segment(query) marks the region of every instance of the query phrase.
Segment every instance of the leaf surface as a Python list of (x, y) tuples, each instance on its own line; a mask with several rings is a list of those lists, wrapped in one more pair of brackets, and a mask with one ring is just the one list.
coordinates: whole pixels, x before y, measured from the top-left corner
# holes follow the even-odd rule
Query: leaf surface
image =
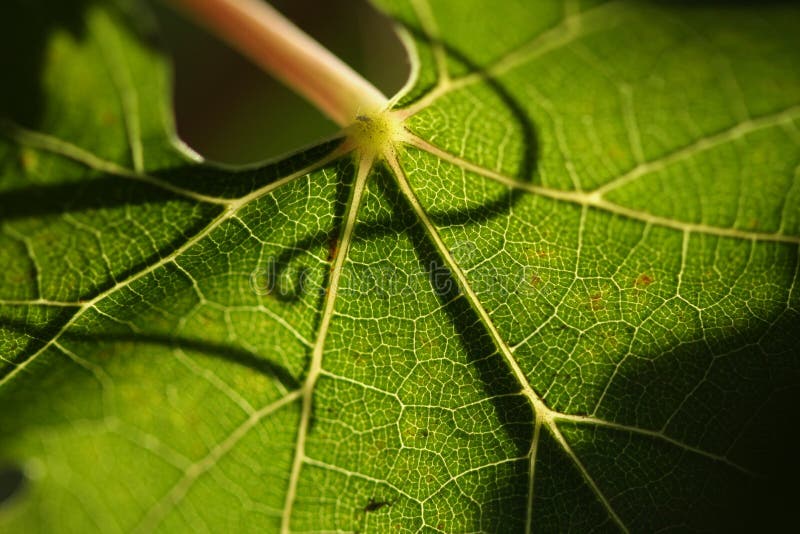
[(25, 474), (20, 491), (0, 507), (0, 529), (11, 531), (291, 530), (296, 531), (634, 531), (716, 529), (764, 512), (753, 488), (769, 488), (781, 454), (798, 380), (800, 189), (800, 12), (786, 2), (762, 6), (645, 2), (509, 2), (380, 0), (409, 41), (416, 76), (392, 112), (406, 132), (373, 162), (348, 140), (336, 139), (272, 163), (245, 169), (220, 168), (203, 161), (176, 141), (168, 107), (168, 68), (152, 37), (153, 23), (142, 4), (84, 2), (64, 8), (48, 2), (3, 6), (3, 39), (16, 79), (0, 88), (0, 231), (0, 357), (0, 460)]

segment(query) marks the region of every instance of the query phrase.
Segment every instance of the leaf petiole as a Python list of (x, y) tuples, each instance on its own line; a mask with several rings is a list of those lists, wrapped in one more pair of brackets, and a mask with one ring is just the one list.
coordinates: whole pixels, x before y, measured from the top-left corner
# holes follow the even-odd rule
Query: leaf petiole
[(382, 112), (388, 107), (389, 101), (381, 92), (344, 62), (299, 28), (268, 4), (260, 0), (171, 0), (176, 4), (235, 48), (304, 97), (328, 117), (342, 127), (352, 124), (359, 114)]

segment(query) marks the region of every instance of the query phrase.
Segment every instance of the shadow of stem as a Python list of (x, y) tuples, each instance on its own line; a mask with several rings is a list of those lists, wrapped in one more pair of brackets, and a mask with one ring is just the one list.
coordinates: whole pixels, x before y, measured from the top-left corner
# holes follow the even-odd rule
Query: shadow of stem
[[(157, 333), (105, 333), (87, 334), (66, 332), (59, 337), (65, 342), (112, 343), (133, 343), (145, 345), (155, 345), (186, 350), (221, 359), (250, 369), (261, 374), (275, 378), (289, 391), (300, 388), (300, 381), (284, 367), (259, 355), (235, 346), (211, 341)], [(33, 352), (40, 349), (46, 344), (45, 340), (52, 337), (52, 329), (33, 330), (30, 325), (24, 322), (3, 320), (2, 325), (5, 329), (25, 335), (31, 339), (23, 353)], [(0, 380), (12, 370), (14, 366), (5, 366), (0, 374)]]

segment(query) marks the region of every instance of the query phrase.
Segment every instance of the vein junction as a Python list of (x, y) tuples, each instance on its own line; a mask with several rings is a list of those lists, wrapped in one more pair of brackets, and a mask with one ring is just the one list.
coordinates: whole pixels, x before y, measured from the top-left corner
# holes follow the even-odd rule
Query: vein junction
[[(460, 290), (486, 330), (520, 386), (522, 395), (527, 399), (534, 412), (534, 431), (528, 459), (530, 468), (529, 499), (527, 530), (532, 530), (532, 513), (534, 470), (537, 451), (542, 429), (546, 429), (555, 441), (560, 445), (604, 507), (615, 524), (623, 531), (627, 531), (627, 527), (587, 468), (572, 448), (558, 426), (560, 421), (603, 427), (659, 440), (681, 449), (727, 465), (739, 471), (750, 472), (721, 455), (714, 454), (681, 442), (661, 432), (629, 426), (596, 418), (561, 413), (548, 407), (544, 400), (534, 389), (513, 355), (513, 350), (503, 338), (470, 283), (465, 272), (456, 262), (438, 230), (414, 192), (401, 165), (398, 155), (404, 145), (412, 145), (437, 155), (442, 155), (438, 149), (422, 141), (403, 126), (403, 120), (409, 116), (402, 112), (387, 112), (378, 115), (360, 116), (350, 129), (348, 138), (359, 162), (358, 176), (351, 196), (345, 226), (342, 231), (342, 243), (335, 258), (329, 290), (325, 302), (322, 322), (312, 358), (311, 370), (304, 386), (303, 415), (298, 433), (294, 464), (283, 517), (282, 532), (289, 532), (290, 514), (295, 496), (301, 464), (326, 465), (305, 456), (304, 447), (310, 416), (313, 387), (321, 370), (326, 335), (334, 309), (340, 274), (352, 237), (352, 227), (372, 165), (377, 162), (383, 162), (389, 167), (404, 198), (414, 212), (441, 258), (457, 281)], [(508, 179), (503, 179), (505, 185), (514, 186)], [(485, 174), (494, 179), (494, 174), (486, 170)]]
[[(800, 237), (778, 233), (768, 234), (669, 220), (614, 204), (604, 198), (603, 194), (658, 166), (670, 164), (681, 152), (658, 161), (646, 163), (622, 177), (617, 183), (589, 192), (557, 190), (523, 183), (450, 154), (407, 130), (403, 124), (408, 118), (448, 92), (478, 80), (477, 75), (454, 81), (446, 74), (445, 52), (438, 47), (435, 51), (440, 73), (440, 85), (412, 108), (397, 111), (381, 110), (358, 115), (344, 131), (346, 138), (341, 148), (317, 163), (238, 199), (210, 197), (146, 176), (137, 163), (134, 169), (124, 168), (56, 138), (6, 123), (0, 124), (0, 133), (18, 143), (69, 158), (97, 171), (145, 182), (196, 202), (218, 204), (224, 209), (221, 215), (172, 253), (93, 297), (73, 303), (48, 300), (42, 297), (32, 301), (0, 301), (4, 306), (44, 306), (77, 307), (76, 312), (52, 339), (0, 381), (0, 388), (50, 346), (66, 352), (59, 340), (88, 309), (96, 309), (101, 301), (145, 275), (173, 262), (227, 220), (235, 219), (242, 208), (257, 199), (273, 193), (278, 187), (299, 178), (348, 153), (352, 154), (358, 165), (356, 180), (351, 189), (336, 251), (331, 259), (332, 267), (316, 338), (311, 345), (312, 356), (306, 377), (300, 388), (289, 392), (280, 400), (252, 413), (245, 423), (238, 427), (203, 459), (187, 467), (183, 476), (146, 515), (139, 528), (145, 532), (158, 524), (170, 508), (180, 501), (197, 478), (208, 470), (263, 418), (296, 401), (300, 403), (300, 420), (284, 506), (281, 515), (282, 530), (288, 533), (303, 464), (319, 465), (329, 469), (337, 468), (307, 457), (305, 447), (311, 423), (314, 388), (323, 372), (323, 357), (330, 325), (335, 310), (341, 276), (348, 254), (365, 189), (374, 165), (383, 164), (389, 167), (405, 200), (413, 211), (434, 247), (513, 375), (534, 412), (534, 433), (528, 457), (530, 467), (529, 502), (533, 502), (533, 485), (536, 456), (543, 429), (562, 447), (616, 524), (625, 531), (625, 525), (600, 487), (558, 428), (558, 422), (597, 426), (659, 440), (688, 452), (744, 470), (725, 457), (707, 452), (669, 437), (662, 431), (648, 430), (591, 417), (560, 413), (548, 407), (540, 394), (535, 391), (477, 293), (470, 284), (467, 274), (453, 258), (439, 230), (427, 213), (408, 180), (399, 157), (406, 146), (411, 146), (466, 170), (520, 190), (588, 208), (606, 211), (628, 218), (681, 231), (744, 239), (800, 243)], [(700, 148), (739, 134), (744, 130), (794, 121), (800, 117), (798, 108), (791, 108), (772, 116), (744, 123), (723, 134), (694, 144)], [(558, 45), (577, 34), (577, 21), (571, 20), (554, 34)], [(510, 65), (529, 56), (524, 51), (505, 62)], [(527, 530), (532, 528), (532, 508), (528, 505)], [(427, 33), (435, 35), (435, 25), (428, 19)]]
[[(337, 250), (332, 259), (332, 267), (317, 337), (313, 344), (311, 362), (307, 376), (300, 389), (288, 392), (283, 400), (256, 412), (242, 428), (235, 430), (222, 449), (187, 470), (186, 475), (145, 517), (139, 528), (145, 530), (157, 525), (170, 508), (182, 499), (191, 484), (238, 441), (248, 429), (275, 410), (297, 401), (301, 402), (301, 416), (294, 455), (282, 518), (282, 530), (288, 533), (302, 466), (321, 463), (305, 455), (305, 446), (312, 414), (314, 387), (323, 370), (323, 357), (329, 325), (334, 313), (340, 277), (345, 264), (363, 195), (373, 167), (379, 163), (389, 167), (404, 198), (414, 212), (437, 251), (517, 381), (534, 414), (534, 433), (528, 459), (531, 468), (529, 491), (531, 502), (533, 497), (533, 475), (541, 430), (545, 429), (564, 450), (614, 521), (624, 531), (626, 527), (599, 486), (560, 431), (558, 422), (598, 426), (660, 440), (670, 445), (727, 465), (741, 471), (747, 471), (723, 456), (707, 452), (674, 439), (660, 431), (638, 428), (596, 418), (566, 414), (550, 409), (534, 389), (513, 355), (513, 351), (497, 329), (464, 271), (453, 258), (438, 229), (432, 221), (410, 185), (399, 158), (405, 146), (411, 146), (512, 188), (518, 188), (557, 200), (615, 212), (597, 191), (588, 193), (553, 190), (539, 187), (531, 188), (525, 184), (451, 155), (408, 131), (403, 123), (410, 116), (406, 110), (387, 111), (358, 116), (352, 125), (344, 130), (346, 137), (340, 148), (313, 165), (237, 199), (208, 197), (164, 183), (164, 189), (197, 202), (220, 204), (226, 208), (218, 218), (170, 255), (92, 298), (73, 303), (49, 301), (43, 298), (33, 301), (0, 301), (1, 306), (75, 306), (77, 311), (53, 338), (0, 381), (0, 388), (49, 347), (60, 348), (59, 340), (89, 308), (97, 310), (98, 303), (139, 278), (171, 262), (199, 242), (223, 222), (236, 217), (242, 208), (257, 199), (273, 193), (280, 186), (305, 176), (317, 169), (349, 153), (357, 162), (357, 177), (352, 187)], [(21, 144), (74, 160), (96, 170), (131, 179), (141, 179), (151, 185), (161, 187), (161, 183), (142, 174), (105, 161), (53, 137), (4, 124), (1, 133)], [(683, 230), (750, 239), (797, 241), (794, 236), (746, 234), (713, 227), (695, 227), (671, 220), (666, 226)], [(660, 224), (645, 213), (621, 213), (654, 224)]]

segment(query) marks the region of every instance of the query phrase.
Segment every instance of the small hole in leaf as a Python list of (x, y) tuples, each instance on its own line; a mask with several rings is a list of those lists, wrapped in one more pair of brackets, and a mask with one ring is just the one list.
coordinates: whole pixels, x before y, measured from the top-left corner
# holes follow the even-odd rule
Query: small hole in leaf
[[(172, 10), (161, 8), (159, 12), (164, 39), (173, 57), (174, 79), (174, 106), (179, 137), (196, 151), (208, 159), (233, 164), (251, 163), (279, 156), (303, 148), (337, 132), (341, 129), (298, 95), (212, 35)], [(365, 0), (270, 0), (273, 6), (352, 67), (389, 97), (397, 93), (406, 81), (410, 70), (407, 54), (394, 30), (392, 22)]]
[(0, 507), (9, 501), (23, 489), (26, 479), (22, 470), (16, 467), (9, 466), (7, 467), (0, 468)]

